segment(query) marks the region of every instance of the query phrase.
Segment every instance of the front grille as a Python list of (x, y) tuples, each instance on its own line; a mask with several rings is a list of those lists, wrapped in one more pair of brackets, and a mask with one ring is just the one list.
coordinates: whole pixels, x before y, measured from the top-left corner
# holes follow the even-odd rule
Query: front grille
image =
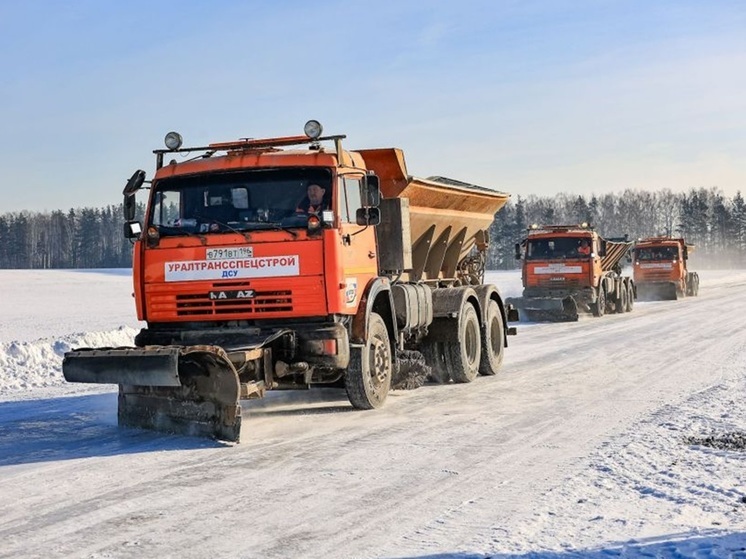
[(251, 314), (260, 315), (266, 313), (289, 312), (293, 310), (293, 298), (291, 290), (280, 290), (276, 291), (256, 291), (252, 298), (230, 299), (211, 299), (208, 292), (193, 294), (179, 294), (175, 296), (176, 316), (215, 316), (237, 314)]
[(671, 281), (672, 271), (669, 269), (649, 269), (642, 272), (642, 277), (644, 281)]
[(581, 278), (574, 278), (566, 277), (562, 280), (551, 279), (554, 276), (536, 276), (536, 286), (539, 287), (546, 288), (569, 289), (581, 287)]

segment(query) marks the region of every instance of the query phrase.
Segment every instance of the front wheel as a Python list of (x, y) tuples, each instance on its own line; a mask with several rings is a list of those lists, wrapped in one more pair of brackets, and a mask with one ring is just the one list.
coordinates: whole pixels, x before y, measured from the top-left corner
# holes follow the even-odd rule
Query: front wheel
[(356, 409), (372, 409), (381, 407), (386, 399), (391, 386), (393, 363), (387, 328), (382, 318), (376, 313), (371, 313), (368, 326), (368, 336), (362, 348), (351, 348), (350, 362), (345, 377), (345, 387), (350, 402)]

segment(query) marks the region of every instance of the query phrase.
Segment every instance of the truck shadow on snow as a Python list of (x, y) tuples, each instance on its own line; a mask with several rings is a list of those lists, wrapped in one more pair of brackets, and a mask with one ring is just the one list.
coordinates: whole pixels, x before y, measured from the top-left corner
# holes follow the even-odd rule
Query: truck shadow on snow
[[(208, 439), (176, 435), (145, 430), (119, 427), (117, 423), (117, 393), (113, 393), (20, 401), (0, 402), (0, 467), (28, 463), (151, 452), (155, 451), (229, 447), (233, 444)], [(302, 416), (355, 412), (346, 397), (344, 388), (314, 388), (310, 390), (270, 393), (263, 400), (241, 401), (244, 424), (259, 417)]]
[(217, 448), (230, 445), (215, 440), (165, 434), (136, 429), (120, 428), (117, 424), (117, 393), (102, 394), (22, 401), (0, 402), (0, 467), (21, 464), (158, 451), (209, 448)]
[(707, 530), (679, 534), (621, 542), (613, 542), (596, 548), (551, 552), (553, 551), (535, 551), (517, 554), (480, 554), (460, 552), (424, 555), (391, 556), (387, 559), (607, 559), (611, 557), (618, 557), (627, 559), (648, 558), (652, 557), (663, 558), (726, 557), (741, 558), (746, 557), (746, 533), (728, 533), (712, 530), (712, 535), (707, 535)]

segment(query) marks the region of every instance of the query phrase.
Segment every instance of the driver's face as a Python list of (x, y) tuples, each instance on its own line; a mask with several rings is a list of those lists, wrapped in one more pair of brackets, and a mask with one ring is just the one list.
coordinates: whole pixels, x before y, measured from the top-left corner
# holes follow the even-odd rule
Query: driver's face
[(317, 184), (310, 184), (307, 189), (307, 194), (310, 201), (312, 205), (316, 205), (321, 203), (322, 201), (325, 190)]

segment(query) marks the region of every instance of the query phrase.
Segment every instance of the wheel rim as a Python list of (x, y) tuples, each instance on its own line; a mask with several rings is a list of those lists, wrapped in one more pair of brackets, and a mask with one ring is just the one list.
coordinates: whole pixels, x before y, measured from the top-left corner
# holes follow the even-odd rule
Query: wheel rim
[(387, 343), (379, 338), (375, 338), (371, 340), (371, 345), (368, 352), (369, 380), (369, 384), (372, 390), (377, 396), (384, 388), (388, 378), (388, 369), (387, 365), (388, 359), (388, 350)]

